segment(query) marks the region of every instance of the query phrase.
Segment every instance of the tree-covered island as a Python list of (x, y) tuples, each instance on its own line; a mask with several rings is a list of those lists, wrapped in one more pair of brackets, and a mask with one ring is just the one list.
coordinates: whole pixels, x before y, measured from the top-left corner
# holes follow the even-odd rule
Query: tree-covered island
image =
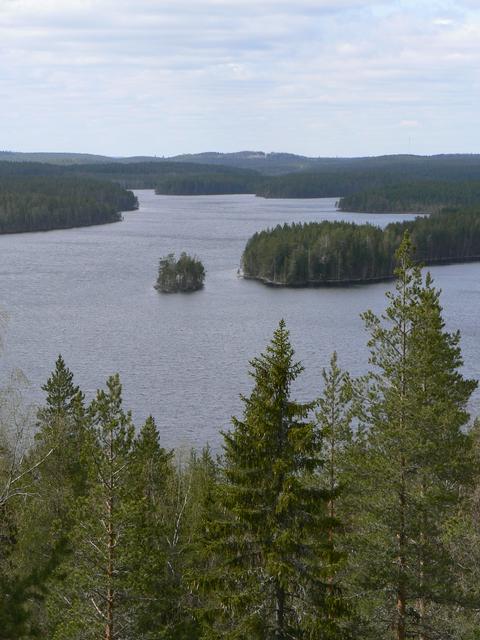
[(203, 265), (200, 260), (187, 254), (183, 251), (177, 261), (173, 252), (160, 259), (157, 281), (155, 285), (156, 289), (164, 293), (191, 292), (199, 290), (204, 287), (205, 270)]
[(480, 211), (476, 208), (457, 210), (451, 209), (426, 217), (419, 217), (414, 220), (389, 224), (383, 229), (370, 224), (359, 225), (347, 222), (321, 222), (280, 225), (254, 234), (248, 241), (242, 257), (242, 268), (244, 277), (259, 280), (268, 285), (297, 287), (365, 283), (393, 278), (395, 266), (395, 253), (405, 232), (410, 232), (415, 249), (414, 256), (415, 261), (429, 265), (480, 260)]

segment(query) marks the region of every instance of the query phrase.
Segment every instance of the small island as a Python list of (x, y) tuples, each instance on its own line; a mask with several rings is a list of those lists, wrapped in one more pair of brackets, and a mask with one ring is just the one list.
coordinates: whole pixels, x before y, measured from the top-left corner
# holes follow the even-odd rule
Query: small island
[(173, 252), (160, 259), (157, 281), (155, 287), (159, 291), (165, 293), (188, 292), (196, 291), (204, 287), (205, 271), (203, 264), (195, 257), (190, 256), (183, 251), (177, 261)]

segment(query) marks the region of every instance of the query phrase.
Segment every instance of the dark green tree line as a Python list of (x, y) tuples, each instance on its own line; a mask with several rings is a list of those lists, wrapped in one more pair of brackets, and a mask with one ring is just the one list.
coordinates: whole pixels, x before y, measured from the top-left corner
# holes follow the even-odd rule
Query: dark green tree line
[(446, 207), (475, 207), (480, 203), (480, 185), (479, 181), (459, 182), (433, 181), (426, 182), (421, 181), (417, 182), (409, 182), (384, 186), (376, 189), (368, 189), (340, 199), (339, 204), (340, 210), (345, 211), (370, 212), (399, 212), (434, 213)]
[(381, 229), (370, 224), (359, 225), (346, 222), (329, 222), (286, 224), (254, 234), (247, 243), (242, 258), (242, 267), (245, 276), (278, 286), (308, 286), (375, 281), (381, 279), (393, 278), (396, 263), (395, 254), (405, 233), (410, 232), (415, 247), (413, 258), (425, 264), (431, 264), (480, 260), (480, 212), (476, 209), (446, 210), (428, 217), (419, 217), (412, 221), (392, 223)]
[(14, 233), (30, 231), (41, 231), (121, 221), (121, 211), (137, 209), (138, 203), (133, 193), (113, 183), (86, 178), (49, 176), (37, 177), (0, 177), (0, 233)]

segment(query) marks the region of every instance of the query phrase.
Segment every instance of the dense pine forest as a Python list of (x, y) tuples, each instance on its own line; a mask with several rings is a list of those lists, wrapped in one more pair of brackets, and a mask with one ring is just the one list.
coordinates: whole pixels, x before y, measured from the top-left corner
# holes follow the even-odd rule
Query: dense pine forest
[(343, 211), (368, 212), (406, 212), (433, 213), (449, 206), (471, 207), (480, 204), (480, 182), (476, 181), (444, 182), (433, 181), (425, 182), (415, 182), (390, 185), (375, 189), (368, 189), (342, 198), (339, 202), (339, 208)]
[(145, 162), (119, 163), (109, 162), (86, 164), (55, 165), (49, 163), (0, 161), (0, 179), (4, 180), (15, 177), (44, 177), (48, 176), (89, 178), (116, 183), (127, 189), (158, 189), (158, 193), (166, 193), (174, 195), (200, 195), (204, 193), (251, 193), (255, 191), (255, 186), (261, 177), (257, 172), (213, 165), (203, 165), (179, 162)]
[(480, 211), (476, 209), (448, 209), (428, 217), (419, 217), (414, 220), (388, 224), (384, 230), (369, 224), (360, 225), (346, 222), (328, 222), (287, 224), (256, 233), (247, 242), (242, 258), (242, 268), (245, 277), (257, 279), (271, 285), (284, 286), (308, 286), (376, 281), (393, 277), (395, 265), (395, 255), (405, 231), (410, 231), (415, 248), (414, 259), (425, 264), (431, 264), (480, 260)]
[(0, 233), (14, 233), (30, 231), (42, 231), (115, 222), (121, 220), (121, 211), (137, 209), (138, 203), (132, 192), (110, 182), (76, 177), (46, 176), (13, 176), (5, 177), (0, 174)]
[[(392, 156), (365, 158), (327, 158), (311, 159), (285, 154), (206, 154), (167, 159), (142, 158), (117, 160), (78, 155), (73, 155), (70, 163), (60, 158), (53, 164), (53, 156), (38, 154), (27, 156), (33, 158), (49, 158), (51, 162), (0, 161), (0, 177), (15, 176), (67, 176), (90, 177), (115, 182), (128, 189), (155, 189), (159, 194), (176, 195), (199, 195), (249, 193), (268, 198), (293, 198), (348, 197), (366, 191), (366, 195), (360, 197), (358, 209), (370, 198), (373, 207), (399, 207), (398, 202), (405, 200), (409, 209), (417, 200), (429, 207), (444, 205), (464, 206), (478, 203), (477, 192), (480, 179), (480, 156), (452, 155), (426, 157), (412, 156)], [(454, 183), (465, 183), (465, 190)], [(9, 154), (0, 154), (4, 159)], [(384, 205), (385, 197), (389, 203)], [(344, 205), (350, 205), (346, 199)]]
[(423, 275), (412, 259), (411, 241), (406, 235), (397, 253), (397, 279), (382, 315), (363, 314), (370, 355), (370, 373), (356, 380), (342, 369), (335, 352), (324, 366), (317, 397), (301, 404), (292, 397), (292, 383), (301, 381), (303, 367), (296, 359), (285, 322), (281, 321), (265, 351), (250, 362), (252, 388), (242, 415), (234, 418), (218, 456), (208, 449), (185, 456), (164, 448), (154, 418), (136, 426), (123, 404), (121, 382), (115, 374), (89, 403), (60, 355), (44, 387), (45, 401), (33, 422), (14, 384), (0, 394), (0, 637), (4, 640), (156, 639), (173, 640), (251, 639), (256, 640), (402, 640), (409, 638), (476, 640), (480, 626), (478, 498), (480, 483), (479, 424), (472, 423), (466, 407), (478, 382), (463, 377), (459, 334), (445, 331), (439, 293), (429, 275)]
[(157, 181), (155, 190), (158, 195), (204, 195), (227, 194), (255, 193), (259, 178), (254, 175), (237, 175), (230, 173), (225, 174), (220, 172), (216, 173), (212, 173), (206, 174), (198, 174), (179, 176), (172, 176), (163, 178)]

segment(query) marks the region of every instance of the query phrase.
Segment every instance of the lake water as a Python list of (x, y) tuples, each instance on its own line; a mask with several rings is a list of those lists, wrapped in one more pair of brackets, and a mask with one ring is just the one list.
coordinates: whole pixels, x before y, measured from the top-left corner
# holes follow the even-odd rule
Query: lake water
[[(284, 222), (345, 219), (382, 225), (413, 216), (351, 214), (335, 212), (335, 199), (307, 200), (263, 200), (250, 195), (186, 197), (157, 196), (151, 191), (139, 191), (140, 210), (127, 213), (122, 223), (59, 231), (0, 236), (0, 306), (9, 316), (0, 363), (4, 375), (14, 367), (24, 371), (31, 383), (30, 396), (41, 401), (40, 387), (46, 380), (60, 352), (89, 399), (111, 373), (120, 372), (126, 408), (131, 408), (137, 425), (151, 413), (157, 419), (164, 445), (185, 447), (209, 444), (216, 448), (221, 441), (218, 431), (228, 428), (231, 415), (241, 413), (240, 393), (249, 393), (248, 361), (264, 349), (281, 317), (285, 318), (298, 357), (306, 368), (295, 389), (298, 399), (311, 399), (321, 392), (321, 368), (327, 365), (332, 351), (337, 349), (341, 365), (356, 376), (367, 369), (366, 335), (359, 314), (369, 308), (379, 313), (385, 304), (384, 294), (391, 284), (319, 289), (274, 289), (236, 277), (244, 242), (256, 231)], [(466, 374), (480, 377), (480, 262), (431, 268), (437, 285), (443, 290), (442, 300), (448, 328), (461, 330)], [(208, 271), (204, 290), (188, 295), (163, 295), (154, 290), (159, 256), (184, 250), (200, 257)], [(471, 405), (475, 413), (479, 407), (478, 394)]]

